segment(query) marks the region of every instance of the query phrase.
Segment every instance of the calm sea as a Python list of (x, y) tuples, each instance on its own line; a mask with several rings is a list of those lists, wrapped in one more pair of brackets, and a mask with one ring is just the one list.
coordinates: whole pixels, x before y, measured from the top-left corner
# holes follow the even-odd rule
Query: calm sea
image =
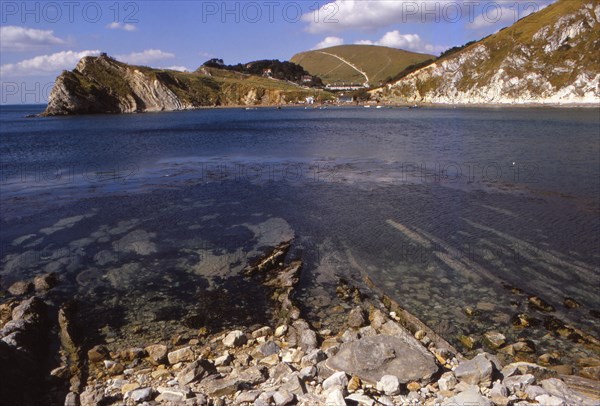
[[(304, 260), (300, 293), (310, 319), (315, 323), (348, 306), (335, 297), (341, 279), (360, 286), (367, 274), (380, 288), (455, 344), (461, 334), (478, 335), (496, 328), (514, 340), (525, 335), (535, 341), (540, 352), (557, 349), (576, 357), (586, 353), (567, 339), (547, 333), (542, 324), (527, 330), (513, 329), (511, 319), (520, 312), (541, 320), (548, 316), (526, 306), (528, 295), (537, 295), (556, 308), (555, 316), (592, 334), (599, 336), (600, 238), (600, 117), (598, 109), (335, 108), (321, 109), (225, 109), (136, 115), (23, 118), (44, 108), (37, 106), (4, 106), (0, 109), (1, 203), (1, 285), (6, 288), (15, 281), (49, 271), (59, 272), (62, 279), (54, 297), (79, 299), (91, 329), (108, 338), (121, 337), (127, 329), (148, 334), (174, 334), (182, 323), (189, 329), (208, 324), (221, 326), (264, 321), (259, 290), (247, 287), (239, 274), (248, 261), (283, 240), (294, 239), (291, 255)], [(570, 310), (562, 304), (568, 296), (583, 306)], [(154, 323), (162, 326), (159, 333), (145, 327)], [(475, 317), (464, 314), (467, 307), (475, 309)], [(516, 285), (523, 293), (512, 293)]]

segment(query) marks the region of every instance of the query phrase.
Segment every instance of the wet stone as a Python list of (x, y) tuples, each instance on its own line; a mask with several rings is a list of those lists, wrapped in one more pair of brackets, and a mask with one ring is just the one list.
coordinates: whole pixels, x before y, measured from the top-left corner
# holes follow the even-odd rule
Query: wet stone
[(54, 287), (58, 282), (57, 278), (55, 273), (46, 273), (48, 274), (39, 275), (35, 277), (33, 282), (35, 291), (38, 292), (46, 292)]
[(531, 296), (528, 298), (528, 302), (531, 307), (543, 312), (554, 312), (555, 308), (542, 299), (536, 296)]
[(565, 307), (569, 309), (573, 309), (581, 307), (581, 304), (574, 299), (569, 297), (566, 297), (563, 303)]
[(28, 293), (32, 292), (33, 288), (33, 284), (31, 282), (25, 281), (18, 281), (14, 283), (8, 288), (9, 293), (16, 296), (28, 294)]
[(364, 311), (359, 305), (351, 310), (348, 316), (348, 325), (351, 327), (355, 328), (359, 328), (365, 325), (366, 324), (366, 320), (365, 316)]
[(493, 349), (497, 349), (504, 345), (506, 342), (506, 337), (501, 333), (494, 331), (489, 331), (484, 334), (484, 341), (487, 346)]

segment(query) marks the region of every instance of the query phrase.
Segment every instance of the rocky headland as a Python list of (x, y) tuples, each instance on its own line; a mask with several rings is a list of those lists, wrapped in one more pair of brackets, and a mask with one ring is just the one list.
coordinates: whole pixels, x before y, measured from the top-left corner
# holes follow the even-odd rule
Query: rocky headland
[(90, 56), (82, 58), (73, 71), (64, 71), (57, 79), (49, 97), (48, 105), (42, 116), (50, 116), (107, 113), (112, 114), (186, 110), (204, 107), (254, 106), (284, 105), (292, 102), (305, 101), (305, 97), (315, 96), (315, 91), (287, 81), (203, 67), (193, 72), (181, 72), (124, 64), (105, 54), (97, 57)]
[(369, 281), (361, 289), (342, 282), (337, 289), (337, 296), (348, 302), (350, 311), (341, 316), (341, 323), (330, 326), (320, 324), (318, 328), (305, 319), (295, 292), (303, 268), (300, 260), (285, 262), (290, 242), (281, 244), (246, 268), (244, 276), (262, 284), (271, 297), (273, 320), (272, 325), (251, 325), (213, 332), (201, 327), (192, 335), (178, 335), (163, 341), (148, 341), (142, 346), (130, 347), (125, 340), (98, 341), (99, 337), (84, 337), (77, 302), (55, 303), (50, 293), (60, 280), (57, 274), (43, 274), (30, 281), (18, 281), (8, 288), (9, 297), (0, 306), (0, 398), (5, 405), (63, 405), (67, 406), (118, 405), (371, 405), (596, 405), (600, 400), (598, 380), (600, 358), (581, 360), (579, 375), (571, 375), (574, 371), (550, 362), (551, 353), (537, 358), (542, 365), (522, 360), (530, 359), (533, 343), (524, 340), (508, 344), (500, 332), (485, 334), (491, 348), (500, 348), (496, 355), (479, 350), (468, 359), (450, 344), (387, 296), (380, 294)]

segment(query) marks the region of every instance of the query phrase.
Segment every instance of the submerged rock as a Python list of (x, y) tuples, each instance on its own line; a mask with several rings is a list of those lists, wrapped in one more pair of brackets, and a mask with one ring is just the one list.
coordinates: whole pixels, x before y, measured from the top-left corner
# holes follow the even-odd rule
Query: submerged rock
[(33, 291), (33, 287), (34, 287), (32, 283), (28, 281), (18, 281), (14, 283), (8, 288), (8, 292), (12, 294), (13, 295), (18, 296), (27, 294)]

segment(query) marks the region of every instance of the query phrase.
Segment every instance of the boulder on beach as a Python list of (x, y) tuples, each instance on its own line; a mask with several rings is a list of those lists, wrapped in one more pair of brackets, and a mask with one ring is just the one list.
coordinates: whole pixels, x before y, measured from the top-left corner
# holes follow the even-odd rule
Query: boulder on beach
[(344, 371), (349, 374), (357, 376), (364, 381), (375, 384), (385, 375), (392, 375), (397, 377), (400, 383), (407, 383), (411, 381), (429, 381), (434, 373), (438, 371), (433, 355), (424, 353), (402, 339), (393, 336), (383, 335), (377, 335), (342, 344), (338, 353), (327, 361), (327, 367), (339, 371)]

